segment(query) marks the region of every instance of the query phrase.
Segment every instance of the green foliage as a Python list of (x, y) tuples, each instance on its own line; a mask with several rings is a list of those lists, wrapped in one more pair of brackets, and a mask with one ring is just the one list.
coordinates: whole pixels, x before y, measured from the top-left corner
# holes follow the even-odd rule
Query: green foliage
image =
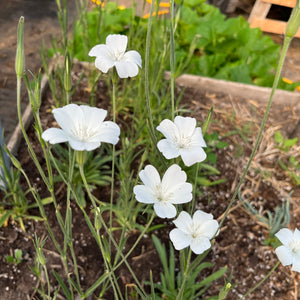
[[(189, 1), (184, 3), (181, 7), (180, 17), (176, 34), (177, 48), (176, 47), (177, 69), (183, 72), (204, 76), (262, 86), (272, 86), (276, 66), (280, 50), (280, 46), (274, 43), (270, 37), (263, 35), (260, 29), (254, 28), (250, 28), (248, 23), (243, 17), (231, 18), (227, 18), (215, 7), (199, 1)], [(290, 90), (294, 90), (300, 83), (288, 84), (281, 80), (278, 88)]]
[(277, 239), (273, 236), (282, 228), (288, 227), (290, 222), (290, 214), (289, 207), (290, 209), (289, 201), (288, 197), (282, 204), (282, 206), (277, 206), (274, 212), (267, 210), (260, 212), (253, 206), (250, 202), (243, 199), (240, 193), (238, 195), (239, 200), (243, 203), (244, 208), (251, 214), (260, 222), (268, 228), (269, 232), (268, 238), (265, 240), (264, 244), (271, 245), (275, 247), (278, 246)]
[[(220, 12), (218, 8), (207, 4), (202, 0), (191, 0), (178, 3), (180, 14), (175, 34), (176, 44), (175, 54), (176, 58), (176, 74), (187, 73), (205, 76), (214, 78), (271, 87), (280, 50), (280, 46), (274, 43), (270, 37), (262, 34), (261, 30), (257, 28), (250, 28), (248, 22), (242, 17), (228, 18)], [(87, 12), (75, 23), (72, 40), (70, 42), (69, 50), (78, 60), (93, 61), (88, 55), (89, 50), (96, 44), (105, 43), (105, 37), (109, 34), (127, 34), (131, 44), (141, 43), (146, 38), (147, 20), (134, 16), (133, 8), (119, 9), (115, 3), (108, 2), (103, 8), (96, 8), (92, 11)], [(155, 32), (164, 32), (169, 26), (169, 20), (161, 20), (155, 22), (159, 27), (155, 28)], [(280, 79), (279, 88), (293, 91), (300, 83), (287, 83)], [(156, 46), (154, 39), (152, 48), (156, 51), (162, 51), (163, 47)], [(163, 68), (169, 68), (168, 60)]]
[[(105, 8), (96, 8), (92, 11), (86, 12), (81, 19), (77, 20), (74, 26), (73, 35), (69, 49), (74, 55), (78, 59), (82, 61), (88, 61), (92, 59), (88, 55), (89, 50), (94, 46), (101, 43), (105, 43), (105, 39), (108, 34), (123, 34), (128, 36), (133, 26), (136, 29), (141, 26), (144, 28), (144, 35), (145, 33), (147, 21), (137, 17), (133, 17), (134, 10), (130, 8), (119, 9), (116, 3), (112, 2), (105, 3)], [(84, 18), (84, 23), (82, 19), (82, 18)]]
[[(160, 273), (161, 283), (154, 283), (154, 288), (157, 290), (155, 299), (163, 299), (170, 300), (177, 299), (178, 294), (183, 282), (183, 274), (182, 266), (178, 273), (176, 266), (176, 262), (174, 250), (171, 244), (170, 245), (169, 253), (165, 247), (155, 235), (152, 236), (153, 241), (159, 255), (163, 268), (163, 272)], [(223, 276), (227, 270), (227, 268), (223, 268), (213, 273), (202, 280), (198, 279), (200, 274), (203, 270), (213, 267), (213, 264), (208, 262), (202, 262), (199, 259), (203, 258), (203, 255), (199, 255), (190, 265), (188, 269), (188, 275), (187, 275), (182, 299), (198, 299), (207, 289), (213, 282)]]
[[(112, 159), (111, 155), (105, 154), (105, 147), (106, 146), (102, 145), (97, 153), (90, 151), (86, 153), (86, 158), (84, 166), (84, 170), (87, 181), (90, 189), (92, 190), (96, 188), (96, 186), (105, 186), (109, 184), (111, 180), (111, 169), (110, 164)], [(68, 177), (70, 158), (69, 154), (69, 150), (59, 144), (53, 146), (55, 152), (58, 157), (57, 164), (59, 168), (65, 176)], [(75, 163), (73, 171), (72, 182), (73, 187), (77, 194), (83, 197), (83, 184), (80, 173), (79, 167), (77, 163)], [(54, 182), (63, 181), (59, 175), (54, 177)]]
[[(285, 171), (286, 171), (292, 180), (293, 184), (294, 184), (299, 187), (300, 183), (300, 164), (299, 157), (297, 157), (293, 155), (291, 155), (285, 163), (282, 159), (278, 159), (278, 163), (281, 168)], [(277, 144), (278, 144), (278, 148), (282, 151), (286, 153), (288, 153), (292, 148), (294, 146), (298, 143), (298, 138), (287, 139), (283, 137), (283, 136), (278, 130), (274, 135), (274, 139)]]
[(18, 249), (15, 249), (13, 255), (9, 255), (5, 256), (5, 258), (8, 263), (12, 263), (16, 265), (17, 265), (22, 262), (23, 253), (22, 250)]
[(298, 138), (289, 139), (285, 139), (283, 135), (278, 131), (276, 131), (274, 135), (274, 139), (277, 144), (279, 149), (285, 152), (288, 152), (293, 146), (297, 144), (298, 140)]

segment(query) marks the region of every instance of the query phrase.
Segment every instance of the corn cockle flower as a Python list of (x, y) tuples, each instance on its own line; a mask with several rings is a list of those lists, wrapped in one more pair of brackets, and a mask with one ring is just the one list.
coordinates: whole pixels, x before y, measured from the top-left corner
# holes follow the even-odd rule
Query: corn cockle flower
[(101, 44), (94, 46), (90, 51), (88, 56), (96, 56), (95, 65), (98, 69), (104, 73), (107, 73), (109, 69), (115, 66), (119, 77), (124, 78), (133, 77), (137, 75), (139, 71), (139, 66), (141, 69), (142, 60), (140, 54), (136, 51), (132, 50), (127, 52), (125, 52), (127, 45), (128, 38), (124, 35), (115, 34), (111, 35), (108, 35), (106, 39), (106, 44)]
[(173, 122), (167, 119), (163, 120), (157, 128), (166, 138), (159, 141), (157, 145), (159, 150), (167, 159), (171, 159), (180, 156), (186, 166), (190, 166), (195, 163), (200, 162), (206, 159), (206, 154), (203, 149), (206, 145), (202, 135), (202, 131), (200, 127), (196, 127), (196, 119), (188, 117), (176, 116)]
[(65, 142), (69, 142), (71, 147), (75, 150), (80, 151), (90, 151), (95, 149), (101, 145), (101, 142), (110, 143), (114, 145), (119, 141), (120, 129), (118, 125), (110, 121), (104, 121), (107, 114), (106, 110), (85, 105), (70, 104), (61, 108), (57, 108), (52, 111), (55, 119), (61, 128), (50, 128), (42, 133), (42, 138), (46, 141), (48, 141), (52, 144)]
[(213, 219), (213, 215), (204, 212), (200, 210), (196, 210), (192, 218), (188, 213), (184, 211), (181, 212), (176, 220), (172, 222), (178, 227), (170, 231), (170, 238), (176, 250), (181, 250), (189, 246), (195, 254), (201, 254), (205, 251), (211, 247), (210, 239), (215, 235), (218, 229), (218, 222)]
[(159, 173), (152, 165), (148, 165), (138, 174), (144, 185), (138, 185), (134, 187), (134, 193), (137, 201), (143, 203), (154, 204), (154, 209), (157, 215), (162, 218), (171, 218), (175, 217), (177, 212), (175, 206), (172, 204), (180, 204), (190, 202), (192, 199), (192, 185), (186, 182), (187, 176), (185, 172), (184, 173), (178, 165), (174, 164), (168, 168), (161, 181)]
[(278, 232), (274, 235), (284, 244), (278, 247), (277, 247), (275, 251), (277, 255), (283, 266), (292, 265), (292, 271), (295, 271), (300, 272), (300, 231), (296, 228), (294, 232), (286, 228), (283, 228)]

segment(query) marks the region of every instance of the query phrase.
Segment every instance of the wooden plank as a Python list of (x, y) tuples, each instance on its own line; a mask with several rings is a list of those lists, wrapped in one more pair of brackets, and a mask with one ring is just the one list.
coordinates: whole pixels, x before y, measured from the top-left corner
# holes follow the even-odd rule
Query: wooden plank
[(248, 19), (248, 21), (251, 25), (253, 18), (256, 18), (265, 19), (271, 7), (271, 4), (269, 3), (265, 3), (264, 1), (260, 0), (256, 0), (255, 4), (254, 5), (250, 15)]
[(276, 5), (288, 7), (292, 7), (291, 8), (295, 7), (296, 3), (296, 0), (263, 0), (263, 2), (270, 3)]
[[(262, 31), (279, 34), (285, 34), (285, 30), (287, 25), (287, 23), (283, 21), (274, 20), (270, 19), (262, 19), (254, 17), (251, 22), (250, 27), (254, 28), (257, 27), (261, 28)], [(295, 36), (295, 37), (300, 37), (300, 28), (299, 28)]]

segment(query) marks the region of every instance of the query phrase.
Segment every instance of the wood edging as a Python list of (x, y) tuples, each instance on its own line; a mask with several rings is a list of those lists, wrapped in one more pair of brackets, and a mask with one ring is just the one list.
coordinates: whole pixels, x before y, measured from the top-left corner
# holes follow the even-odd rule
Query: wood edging
[[(265, 105), (269, 98), (271, 92), (271, 88), (260, 87), (253, 85), (246, 84), (216, 79), (188, 74), (183, 74), (176, 79), (176, 84), (181, 86), (193, 88), (206, 93), (217, 94), (226, 94), (234, 97), (238, 97), (244, 99), (248, 99), (261, 101)], [(284, 103), (288, 105), (292, 105), (300, 108), (300, 93), (281, 90), (276, 90), (273, 101), (273, 105)], [(18, 124), (14, 130), (8, 142), (7, 146), (13, 155), (17, 155), (22, 137), (23, 137), (20, 124)], [(22, 120), (25, 130), (27, 130), (33, 118), (31, 106), (29, 102), (23, 114)], [(48, 78), (47, 74), (44, 74), (41, 82), (41, 98), (43, 98), (48, 84)], [(165, 78), (170, 79), (170, 72), (165, 72)], [(81, 64), (86, 67), (91, 64), (86, 63)]]
[[(271, 88), (263, 87), (247, 84), (223, 80), (210, 78), (206, 77), (187, 74), (184, 74), (176, 78), (176, 84), (200, 90), (207, 93), (216, 94), (226, 94), (230, 95), (234, 97), (239, 97), (245, 99), (253, 100), (257, 100), (265, 104), (268, 102), (271, 91)], [(300, 107), (300, 92), (293, 92), (277, 89), (275, 92), (273, 100), (273, 104), (282, 104), (284, 103), (288, 105), (298, 106)], [(170, 79), (170, 72), (166, 72), (166, 77)]]

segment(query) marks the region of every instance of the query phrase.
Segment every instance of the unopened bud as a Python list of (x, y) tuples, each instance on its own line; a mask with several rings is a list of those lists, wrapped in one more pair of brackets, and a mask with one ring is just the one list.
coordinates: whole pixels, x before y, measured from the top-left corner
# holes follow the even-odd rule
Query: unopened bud
[(25, 68), (25, 64), (24, 45), (24, 18), (22, 15), (19, 20), (17, 32), (17, 47), (15, 63), (15, 71), (18, 78), (20, 78), (23, 76)]
[(71, 74), (71, 61), (70, 56), (68, 51), (65, 56), (65, 60), (64, 65), (65, 68), (64, 73), (64, 85), (65, 91), (69, 93), (70, 92), (72, 87)]
[(286, 31), (285, 35), (287, 36), (285, 37), (293, 38), (294, 36), (297, 32), (299, 28), (300, 24), (300, 0), (297, 0), (296, 4), (292, 11), (291, 15), (287, 24)]

